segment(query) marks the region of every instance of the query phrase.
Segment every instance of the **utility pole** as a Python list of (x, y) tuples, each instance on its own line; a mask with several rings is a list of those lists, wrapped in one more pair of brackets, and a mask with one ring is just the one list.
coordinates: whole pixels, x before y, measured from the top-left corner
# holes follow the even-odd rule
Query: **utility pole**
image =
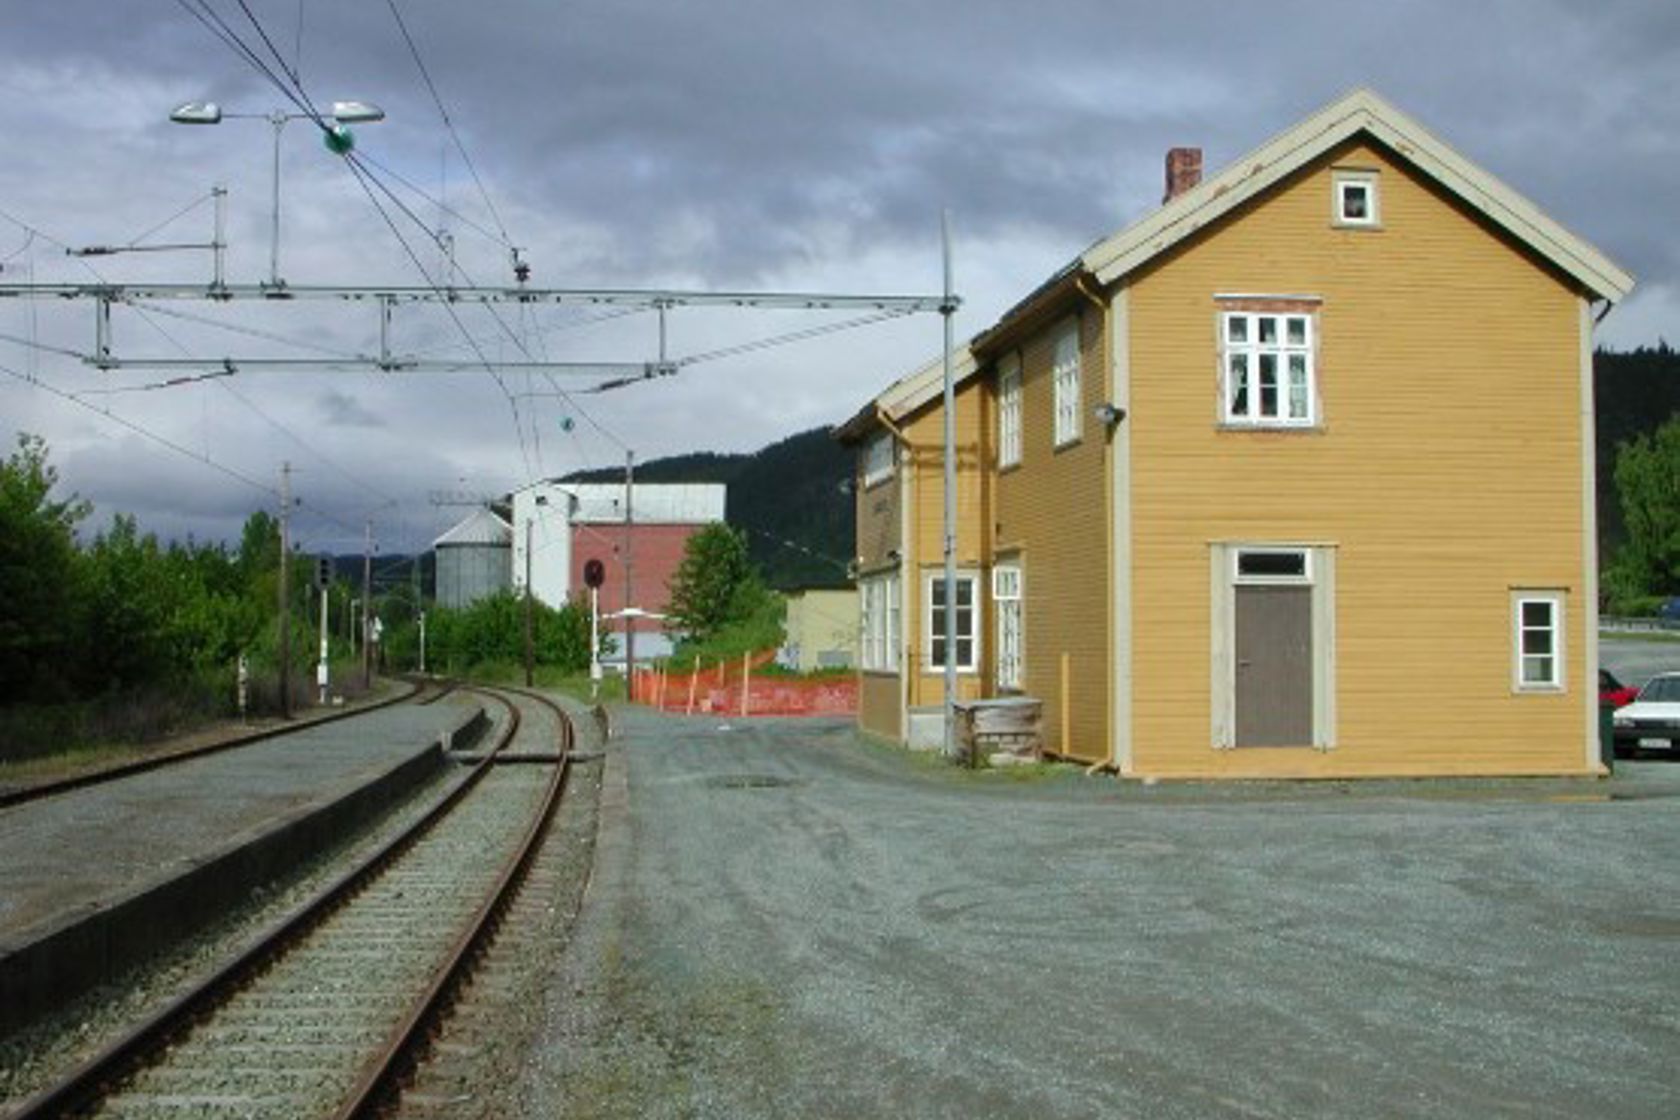
[(533, 687), (533, 624), (532, 620), (533, 608), (532, 581), (532, 528), (535, 516), (528, 516), (525, 523), (524, 574), (524, 653), (525, 687)]
[(371, 517), (365, 523), (364, 563), (362, 607), (362, 638), (363, 686), (365, 690), (371, 687), (372, 649), (370, 622), (371, 586), (371, 566), (372, 544)]
[(418, 672), (425, 674), (425, 614), (422, 596), (421, 560), (419, 553), (412, 558), (412, 592), (418, 630), (419, 647), (418, 658)]
[[(953, 362), (953, 316), (957, 306), (953, 294), (949, 215), (946, 210), (941, 221), (944, 298), (940, 310), (943, 321), (943, 509), (942, 513), (944, 607), (943, 624), (944, 655), (943, 662), (943, 751), (948, 758), (955, 755), (956, 644), (958, 599), (956, 584), (956, 543), (957, 481), (955, 439), (955, 404)], [(973, 619), (979, 619), (979, 603), (972, 602)]]
[[(632, 517), (634, 452), (626, 449), (626, 464), (624, 516), (624, 610), (628, 612), (633, 604), (633, 540)], [(625, 619), (626, 625), (626, 701), (633, 702), (635, 698), (634, 682), (635, 662), (635, 633), (636, 619), (627, 613)]]
[(278, 582), (279, 618), (278, 649), (280, 700), (280, 714), (283, 719), (290, 719), (289, 610), (289, 541), (288, 524), (291, 501), (289, 460), (282, 464), (279, 525), (280, 563)]

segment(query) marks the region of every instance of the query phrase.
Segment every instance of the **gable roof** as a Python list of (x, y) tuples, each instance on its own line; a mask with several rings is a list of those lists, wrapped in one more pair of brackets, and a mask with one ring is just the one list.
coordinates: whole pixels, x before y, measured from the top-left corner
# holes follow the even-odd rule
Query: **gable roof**
[(1218, 175), (1175, 198), (1130, 227), (1093, 245), (1078, 262), (1101, 283), (1110, 284), (1359, 133), (1366, 132), (1591, 292), (1614, 303), (1628, 296), (1635, 279), (1591, 245), (1543, 214), (1534, 204), (1458, 153), (1411, 118), (1369, 90), (1358, 88), (1235, 162)]
[[(1134, 224), (1098, 242), (1057, 271), (954, 353), (956, 383), (960, 384), (979, 371), (974, 352), (1006, 324), (1015, 322), (1088, 275), (1104, 286), (1112, 284), (1353, 137), (1366, 132), (1590, 292), (1613, 303), (1627, 297), (1635, 279), (1590, 244), (1543, 214), (1533, 203), (1458, 153), (1408, 116), (1368, 89), (1356, 89), (1228, 166), (1222, 172), (1170, 200)], [(896, 422), (942, 394), (942, 358), (937, 358), (895, 382), (834, 431), (837, 439), (855, 441), (873, 426), (877, 412)]]

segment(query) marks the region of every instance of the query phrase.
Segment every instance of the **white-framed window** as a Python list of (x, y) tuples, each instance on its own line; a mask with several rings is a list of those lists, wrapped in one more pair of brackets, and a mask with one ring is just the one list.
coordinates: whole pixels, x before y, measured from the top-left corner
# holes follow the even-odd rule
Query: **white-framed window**
[(1054, 442), (1057, 447), (1079, 440), (1082, 433), (1082, 408), (1081, 361), (1078, 324), (1077, 320), (1071, 320), (1058, 330), (1052, 349), (1052, 375), (1054, 406)]
[[(978, 576), (970, 572), (957, 574), (955, 585), (955, 664), (959, 672), (976, 672), (979, 663), (980, 645), (978, 630)], [(923, 647), (927, 652), (927, 667), (930, 672), (942, 670), (945, 662), (945, 619), (947, 604), (943, 574), (928, 574), (924, 582), (924, 620)]]
[(860, 656), (861, 667), (866, 671), (892, 672), (898, 670), (900, 641), (899, 624), (899, 577), (895, 572), (862, 579), (859, 585), (861, 651)]
[(1316, 423), (1316, 385), (1314, 375), (1315, 314), (1305, 311), (1277, 312), (1227, 311), (1220, 316), (1223, 353), (1222, 420), (1226, 425), (1260, 427), (1310, 427)]
[(1333, 224), (1338, 226), (1374, 228), (1381, 225), (1378, 175), (1372, 171), (1338, 170), (1333, 173)]
[(1023, 571), (1017, 560), (996, 565), (992, 572), (992, 594), (996, 624), (996, 684), (999, 689), (1017, 690), (1022, 687), (1024, 659), (1023, 622)]
[(1564, 596), (1562, 591), (1517, 591), (1512, 593), (1513, 646), (1513, 680), (1516, 691), (1561, 691), (1565, 688), (1564, 667)]
[(1012, 353), (1000, 360), (997, 373), (998, 417), (998, 467), (1003, 468), (1019, 465), (1022, 453), (1022, 388), (1020, 359), (1018, 354)]
[(886, 480), (894, 474), (896, 457), (896, 442), (891, 432), (883, 431), (873, 436), (865, 443), (862, 453), (862, 463), (863, 483), (866, 488)]

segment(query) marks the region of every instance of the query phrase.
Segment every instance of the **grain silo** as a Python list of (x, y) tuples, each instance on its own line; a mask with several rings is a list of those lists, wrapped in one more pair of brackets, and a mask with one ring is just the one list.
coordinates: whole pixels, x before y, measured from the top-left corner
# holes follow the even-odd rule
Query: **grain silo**
[(434, 541), (436, 564), (436, 602), (443, 607), (460, 608), (510, 588), (512, 531), (510, 525), (490, 511), (481, 507)]

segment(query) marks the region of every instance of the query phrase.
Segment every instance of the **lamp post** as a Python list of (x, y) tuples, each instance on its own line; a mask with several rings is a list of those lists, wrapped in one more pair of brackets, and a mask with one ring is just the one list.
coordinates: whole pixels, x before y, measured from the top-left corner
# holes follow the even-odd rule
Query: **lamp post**
[[(265, 119), (271, 124), (273, 133), (271, 241), (269, 287), (283, 287), (278, 268), (280, 212), (281, 135), (287, 121), (313, 118), (308, 114), (276, 110), (266, 114), (225, 112), (217, 102), (190, 102), (179, 106), (169, 114), (174, 123), (197, 125), (216, 125), (227, 119)], [(332, 128), (324, 128), (323, 140), (328, 150), (341, 156), (353, 149), (354, 138), (347, 125), (355, 123), (372, 123), (385, 119), (383, 110), (369, 103), (357, 101), (334, 101), (331, 107)]]

